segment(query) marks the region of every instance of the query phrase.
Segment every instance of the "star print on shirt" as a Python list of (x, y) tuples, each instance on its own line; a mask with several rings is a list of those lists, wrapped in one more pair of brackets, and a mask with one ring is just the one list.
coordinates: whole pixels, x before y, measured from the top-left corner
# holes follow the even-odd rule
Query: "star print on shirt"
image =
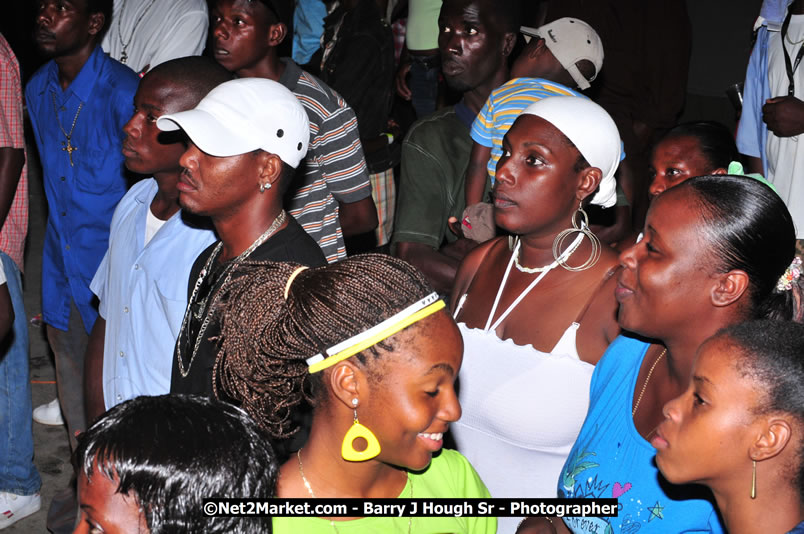
[(648, 510), (652, 513), (648, 520), (649, 522), (656, 518), (660, 519), (664, 519), (663, 515), (663, 511), (664, 507), (660, 505), (658, 501), (653, 507), (648, 507)]

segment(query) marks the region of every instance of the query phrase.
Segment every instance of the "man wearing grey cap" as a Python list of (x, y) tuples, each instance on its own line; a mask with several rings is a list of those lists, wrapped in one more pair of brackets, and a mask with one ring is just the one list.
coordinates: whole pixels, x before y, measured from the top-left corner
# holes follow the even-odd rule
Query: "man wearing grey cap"
[(225, 398), (212, 377), (216, 356), (216, 338), (220, 331), (219, 302), (221, 298), (220, 288), (237, 273), (238, 267), (246, 260), (290, 261), (312, 266), (325, 265), (325, 259), (318, 245), (282, 207), (283, 194), (292, 180), (294, 170), (305, 156), (310, 135), (306, 112), (294, 95), (279, 83), (259, 78), (244, 78), (224, 83), (215, 88), (192, 110), (161, 116), (156, 123), (164, 131), (182, 129), (189, 139), (189, 146), (179, 161), (184, 170), (178, 182), (179, 202), (185, 211), (210, 217), (220, 239), (199, 255), (191, 270), (188, 288), (188, 306), (178, 335), (171, 379), (171, 393), (190, 393)]

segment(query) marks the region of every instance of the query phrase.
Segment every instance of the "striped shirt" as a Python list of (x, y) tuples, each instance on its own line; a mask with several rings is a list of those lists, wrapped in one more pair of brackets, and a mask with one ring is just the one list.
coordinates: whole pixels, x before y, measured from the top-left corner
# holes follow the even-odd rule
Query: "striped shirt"
[(517, 117), (527, 106), (544, 98), (557, 95), (586, 97), (580, 93), (562, 85), (540, 78), (514, 78), (493, 91), (472, 125), (471, 136), (474, 142), (486, 147), (492, 147), (491, 156), (487, 164), (487, 171), (493, 185), (495, 179), (497, 163), (502, 155), (502, 139)]
[(337, 93), (315, 77), (303, 71), (292, 61), (285, 58), (286, 69), (278, 81), (294, 93), (306, 110), (310, 124), (311, 136), (307, 156), (299, 168), (288, 210), (307, 233), (317, 241), (329, 263), (346, 258), (346, 251), (339, 219), (339, 203), (351, 203), (359, 201), (372, 195), (368, 172), (359, 135), (355, 113)]
[[(13, 148), (26, 150), (23, 130), (23, 112), (22, 89), (18, 62), (6, 40), (0, 33), (0, 148)], [(28, 197), (27, 164), (24, 164), (10, 209), (0, 231), (0, 249), (13, 259), (21, 273), (23, 269), (23, 255), (28, 223)]]

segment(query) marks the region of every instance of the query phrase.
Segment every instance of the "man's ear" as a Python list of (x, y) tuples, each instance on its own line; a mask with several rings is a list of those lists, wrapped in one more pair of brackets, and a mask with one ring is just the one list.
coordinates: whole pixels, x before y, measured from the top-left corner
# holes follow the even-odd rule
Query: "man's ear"
[(101, 12), (98, 12), (90, 14), (89, 21), (88, 33), (94, 36), (99, 34), (103, 30), (105, 22), (105, 15)]
[(512, 52), (517, 40), (517, 34), (510, 32), (504, 35), (503, 42), (503, 46), (502, 53), (504, 57), (508, 57)]
[(258, 167), (259, 183), (261, 185), (277, 185), (282, 173), (283, 167), (282, 161), (278, 155), (262, 151), (259, 155), (259, 163)]
[(530, 47), (529, 57), (532, 58), (538, 57), (541, 54), (549, 50), (546, 46), (544, 38), (535, 36), (531, 39), (536, 41), (534, 46)]
[(710, 298), (713, 305), (717, 307), (724, 307), (732, 304), (738, 300), (746, 292), (749, 282), (749, 277), (743, 270), (735, 269), (724, 274), (718, 275), (717, 282), (712, 288)]
[(287, 35), (287, 27), (284, 23), (278, 22), (280, 23), (273, 24), (269, 27), (268, 36), (268, 45), (272, 47), (276, 47), (280, 45), (284, 40)]

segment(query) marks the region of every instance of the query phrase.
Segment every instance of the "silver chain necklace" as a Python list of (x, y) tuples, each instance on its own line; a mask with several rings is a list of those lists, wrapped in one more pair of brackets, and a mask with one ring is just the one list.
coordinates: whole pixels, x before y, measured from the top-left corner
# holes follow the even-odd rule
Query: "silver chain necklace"
[[(252, 254), (254, 250), (270, 238), (285, 221), (287, 216), (283, 209), (277, 216), (267, 230), (262, 234), (242, 253), (226, 265), (224, 270), (225, 278), (216, 291), (212, 287), (205, 303), (214, 292), (211, 303), (207, 308), (204, 304), (196, 315), (192, 313), (192, 305), (196, 300), (200, 286), (211, 272), (213, 263), (222, 249), (223, 241), (218, 243), (198, 276), (186, 310), (178, 336), (178, 342), (176, 351), (180, 373), (184, 379), (188, 376), (202, 339), (211, 319), (213, 311), (221, 295), (221, 290), (230, 280), (234, 272), (240, 264)], [(205, 316), (195, 341), (191, 357), (185, 370), (182, 354), (182, 337), (189, 323), (191, 314), (198, 319)], [(204, 308), (206, 308), (206, 313), (204, 316)]]
[(136, 20), (133, 26), (131, 34), (127, 42), (124, 42), (121, 29), (122, 21), (124, 17), (122, 16), (125, 9), (125, 0), (123, 1), (118, 18), (117, 32), (120, 44), (122, 45), (122, 51), (120, 59), (121, 63), (125, 64), (128, 58), (127, 49), (131, 42), (136, 32), (137, 27), (145, 15), (155, 2), (155, 0), (152, 0), (143, 11)]
[[(303, 471), (303, 465), (300, 454), (301, 450), (300, 448), (297, 452), (298, 465), (300, 474), (305, 487), (312, 498), (316, 498), (312, 488)], [(408, 474), (407, 478), (410, 485), (409, 499), (413, 499), (413, 480)], [(334, 520), (330, 520), (330, 523), (336, 534), (339, 532)], [(411, 534), (412, 517), (409, 517), (408, 526), (408, 534)]]

